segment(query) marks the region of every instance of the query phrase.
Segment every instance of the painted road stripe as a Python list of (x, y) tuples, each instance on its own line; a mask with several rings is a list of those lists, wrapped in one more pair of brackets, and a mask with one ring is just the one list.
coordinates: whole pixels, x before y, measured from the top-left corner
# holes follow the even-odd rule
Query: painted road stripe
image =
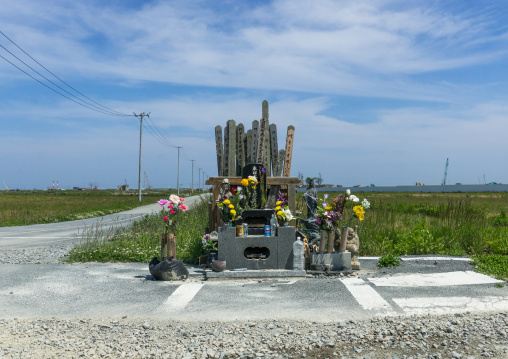
[(424, 256), (420, 257), (401, 257), (401, 261), (412, 261), (416, 260), (429, 261), (466, 261), (468, 262), (472, 260), (471, 258), (459, 257), (435, 257)]
[(431, 314), (440, 314), (457, 313), (471, 311), (471, 312), (480, 311), (508, 311), (508, 297), (498, 296), (499, 297), (489, 296), (487, 297), (479, 297), (475, 298), (469, 297), (434, 297), (412, 298), (393, 298), (394, 302), (403, 309), (405, 313), (410, 315)]
[(367, 278), (370, 282), (379, 287), (393, 286), (394, 287), (417, 287), (440, 286), (470, 285), (479, 284), (487, 284), (504, 282), (482, 274), (471, 271), (457, 271), (451, 272), (425, 274), (414, 274), (389, 277)]
[(364, 309), (369, 310), (382, 310), (391, 312), (392, 308), (390, 304), (383, 299), (380, 294), (375, 291), (374, 289), (361, 279), (357, 278), (345, 278), (341, 281), (356, 300)]
[(171, 311), (183, 309), (196, 295), (204, 285), (203, 283), (189, 283), (181, 285), (167, 298), (163, 304), (160, 309), (167, 311)]

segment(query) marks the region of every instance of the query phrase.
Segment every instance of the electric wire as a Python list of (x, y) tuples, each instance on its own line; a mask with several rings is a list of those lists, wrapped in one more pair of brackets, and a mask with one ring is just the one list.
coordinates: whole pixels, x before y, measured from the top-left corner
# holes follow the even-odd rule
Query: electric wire
[[(76, 89), (60, 78), (39, 62), (24, 50), (11, 39), (0, 30), (0, 34), (1, 34), (9, 41), (20, 50), (36, 63), (64, 84), (85, 98), (99, 106), (113, 113), (115, 113), (119, 116), (133, 116), (131, 115), (125, 114), (115, 110), (109, 108), (95, 101)], [(87, 102), (82, 100), (80, 101)], [(2, 46), (4, 49), (6, 48)]]
[[(167, 146), (170, 147), (176, 148), (176, 146), (171, 143), (162, 133), (158, 128), (150, 117), (148, 117), (148, 121), (151, 122), (151, 123), (158, 135), (164, 143), (166, 143)], [(150, 125), (149, 123), (148, 125)]]
[(49, 79), (33, 68), (7, 49), (2, 45), (0, 45), (1, 49), (2, 48), (10, 54), (19, 61), (36, 73), (47, 81), (74, 98), (78, 101), (81, 101), (80, 104), (83, 103), (89, 106), (94, 108), (98, 111), (103, 113), (106, 114), (114, 116), (129, 116), (127, 115), (112, 113), (109, 111), (104, 110), (99, 107), (89, 103), (79, 98), (65, 89), (60, 86)]
[(1, 59), (2, 58), (13, 66), (27, 75), (33, 79), (49, 89), (54, 92), (81, 106), (88, 108), (97, 112), (105, 114), (109, 114), (109, 113), (98, 110), (96, 108), (90, 107), (86, 105), (76, 101), (73, 99), (63, 94), (52, 88), (33, 76), (22, 69), (4, 57), (4, 56), (0, 55)]

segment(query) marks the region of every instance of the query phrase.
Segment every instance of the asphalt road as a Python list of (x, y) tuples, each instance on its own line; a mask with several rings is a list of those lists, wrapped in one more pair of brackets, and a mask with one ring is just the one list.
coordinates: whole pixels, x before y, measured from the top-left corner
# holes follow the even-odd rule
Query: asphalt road
[(219, 320), (225, 321), (267, 319), (287, 319), (321, 321), (364, 319), (380, 315), (441, 314), (492, 311), (508, 311), (508, 287), (498, 288), (496, 279), (472, 272), (467, 260), (451, 260), (441, 257), (436, 260), (427, 258), (423, 259), (405, 258), (397, 269), (376, 270), (377, 260), (361, 258), (363, 268), (355, 277), (340, 278), (336, 277), (268, 280), (204, 281), (201, 273), (190, 268), (195, 276), (185, 282), (166, 282), (153, 280), (148, 269), (148, 264), (101, 263), (67, 264), (0, 265), (0, 318), (61, 317), (65, 318), (80, 317), (94, 318), (109, 317), (118, 318), (123, 317), (171, 319), (188, 321)]
[[(38, 248), (46, 246), (53, 246), (71, 244), (80, 241), (83, 231), (93, 228), (106, 228), (127, 226), (149, 214), (155, 213), (161, 210), (161, 206), (156, 203), (154, 204), (140, 207), (127, 211), (101, 217), (67, 222), (13, 227), (0, 227), (0, 250)], [(185, 203), (190, 206), (199, 200), (199, 196), (186, 197)]]
[[(506, 284), (491, 277), (474, 272), (467, 258), (435, 257), (428, 256), (420, 257), (403, 257), (401, 266), (391, 269), (377, 269), (377, 258), (360, 257), (362, 269), (350, 277), (313, 277), (297, 279), (206, 281), (199, 269), (189, 267), (192, 277), (185, 282), (166, 282), (152, 280), (147, 264), (129, 263), (38, 264), (0, 264), (0, 318), (72, 317), (100, 318), (105, 317), (158, 318), (190, 321), (217, 320), (227, 321), (257, 319), (269, 320), (280, 319), (323, 321), (366, 319), (375, 316), (438, 314), (493, 311), (508, 311), (508, 288)], [(97, 223), (97, 219), (39, 226), (1, 228), (0, 233), (0, 250), (29, 248), (73, 242), (79, 239), (79, 232)], [(102, 218), (101, 225), (126, 225), (148, 213), (161, 209), (157, 204)], [(188, 198), (186, 203), (190, 204), (197, 199)]]

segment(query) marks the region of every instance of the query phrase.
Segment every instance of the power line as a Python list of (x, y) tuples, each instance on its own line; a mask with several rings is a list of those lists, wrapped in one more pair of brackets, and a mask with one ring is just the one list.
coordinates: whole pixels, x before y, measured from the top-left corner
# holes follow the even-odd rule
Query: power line
[(31, 75), (1, 55), (0, 56), (2, 58), (9, 63), (33, 79), (49, 89), (75, 103), (81, 106), (88, 108), (97, 112), (105, 114), (109, 114), (109, 113), (101, 111), (76, 101), (69, 97), (65, 95), (50, 87), (41, 81)]
[(2, 45), (0, 45), (1, 49), (2, 48), (10, 54), (19, 61), (36, 73), (47, 81), (74, 98), (78, 101), (82, 101), (79, 104), (83, 103), (89, 106), (91, 106), (87, 108), (93, 107), (96, 111), (106, 114), (116, 116), (129, 116), (127, 115), (112, 113), (109, 111), (104, 110), (99, 107), (85, 101), (79, 98), (65, 89), (60, 86), (49, 79), (33, 68), (7, 49)]
[[(83, 100), (65, 90), (51, 81), (31, 67), (8, 50), (3, 46), (2, 47), (13, 56), (35, 72), (59, 88), (66, 92), (72, 96), (85, 103), (102, 111), (106, 114), (117, 116), (133, 116), (131, 115), (125, 114), (107, 107), (95, 101), (81, 92), (79, 91), (63, 80), (39, 62), (37, 60), (24, 50), (11, 39), (0, 30), (0, 34), (4, 36), (8, 40), (15, 46), (31, 59), (49, 73), (61, 82), (80, 95), (99, 106), (103, 108), (102, 109)], [(16, 66), (9, 61), (4, 58), (7, 61), (19, 69), (22, 70)], [(25, 71), (21, 70), (27, 74), (28, 75)]]

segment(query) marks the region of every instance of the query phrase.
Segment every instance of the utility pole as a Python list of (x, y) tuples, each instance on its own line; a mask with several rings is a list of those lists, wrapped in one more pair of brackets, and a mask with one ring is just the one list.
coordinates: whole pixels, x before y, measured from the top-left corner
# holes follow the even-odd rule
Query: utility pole
[(180, 181), (180, 149), (182, 148), (181, 146), (177, 146), (178, 152), (178, 161), (177, 178), (177, 194), (179, 197)]
[(193, 169), (194, 161), (196, 160), (191, 160), (192, 164), (192, 175), (191, 179), (192, 177), (191, 182), (191, 194), (193, 194)]
[(140, 118), (140, 140), (139, 161), (139, 167), (138, 188), (138, 201), (140, 202), (142, 201), (141, 194), (141, 181), (142, 161), (142, 131), (143, 117), (149, 117), (149, 114), (141, 113), (137, 116), (134, 112), (134, 116)]
[(202, 183), (203, 187), (203, 191), (204, 193), (205, 183), (205, 173), (203, 170), (203, 182)]
[(198, 185), (197, 187), (199, 191), (201, 187), (200, 186), (201, 170), (201, 168), (199, 168), (198, 177)]

